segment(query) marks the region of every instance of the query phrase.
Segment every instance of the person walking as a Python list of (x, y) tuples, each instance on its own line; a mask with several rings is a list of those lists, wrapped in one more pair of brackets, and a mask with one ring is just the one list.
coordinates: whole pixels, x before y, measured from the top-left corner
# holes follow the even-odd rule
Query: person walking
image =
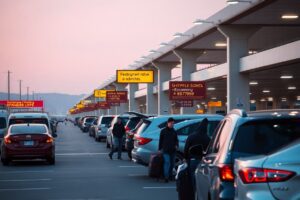
[(171, 179), (173, 175), (173, 171), (175, 160), (176, 152), (178, 148), (179, 145), (178, 138), (177, 134), (174, 128), (174, 119), (170, 117), (167, 121), (167, 126), (161, 130), (159, 142), (159, 152), (161, 152), (163, 156), (164, 161), (163, 165), (163, 169), (165, 181), (166, 183)]
[(121, 160), (122, 160), (121, 154), (122, 156), (123, 139), (124, 136), (126, 131), (125, 132), (125, 128), (122, 122), (121, 118), (118, 118), (116, 123), (114, 125), (112, 130), (113, 140), (113, 145), (111, 152), (109, 154), (109, 158), (112, 159), (114, 153), (117, 152), (118, 152), (118, 159)]

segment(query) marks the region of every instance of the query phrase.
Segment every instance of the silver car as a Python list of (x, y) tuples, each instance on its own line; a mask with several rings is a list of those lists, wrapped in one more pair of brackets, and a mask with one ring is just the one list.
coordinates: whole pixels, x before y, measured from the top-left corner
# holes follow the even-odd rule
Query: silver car
[(99, 116), (96, 127), (95, 128), (95, 140), (97, 141), (101, 141), (102, 139), (106, 139), (107, 135), (108, 129), (114, 117), (113, 115), (105, 115), (100, 117)]
[(223, 118), (222, 116), (218, 115), (168, 115), (151, 118), (144, 120), (144, 122), (137, 131), (135, 138), (134, 148), (132, 152), (133, 161), (140, 164), (144, 165), (148, 165), (150, 158), (152, 154), (158, 152), (158, 148), (160, 133), (161, 129), (165, 127), (167, 123), (167, 119), (170, 117), (174, 118), (175, 122), (175, 126), (174, 127), (178, 134), (179, 143), (179, 150), (176, 156), (175, 162), (176, 162), (175, 166), (177, 166), (182, 162), (183, 158), (184, 147), (187, 136), (195, 131), (202, 120), (206, 117), (209, 121), (209, 129), (214, 130), (217, 125)]
[(300, 194), (299, 190), (300, 186), (300, 159), (299, 155), (300, 149), (300, 139), (294, 143), (284, 148), (279, 151), (267, 156), (262, 156), (239, 159), (235, 160), (235, 167), (234, 171), (236, 176), (235, 181), (236, 190), (235, 191), (235, 199), (253, 200), (256, 199), (266, 199), (270, 200), (274, 199), (296, 200), (300, 199)]

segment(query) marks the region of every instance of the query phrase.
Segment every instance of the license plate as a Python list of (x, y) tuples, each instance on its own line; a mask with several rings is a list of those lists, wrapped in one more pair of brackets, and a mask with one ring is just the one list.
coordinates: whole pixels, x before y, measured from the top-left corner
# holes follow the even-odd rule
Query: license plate
[(33, 146), (34, 145), (34, 141), (24, 141), (24, 146)]

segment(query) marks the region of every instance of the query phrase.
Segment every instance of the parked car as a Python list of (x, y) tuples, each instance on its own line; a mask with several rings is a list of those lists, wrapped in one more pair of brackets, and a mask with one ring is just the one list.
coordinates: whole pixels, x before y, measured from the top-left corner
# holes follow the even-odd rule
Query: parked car
[[(114, 125), (117, 121), (118, 118), (121, 118), (122, 122), (124, 125), (125, 126), (130, 117), (128, 114), (124, 114), (126, 115), (116, 115), (112, 121), (107, 132), (106, 146), (107, 148), (111, 148), (113, 146), (113, 142), (112, 131)], [(125, 147), (125, 135), (124, 137), (124, 141), (123, 143)]]
[(75, 117), (74, 121), (74, 125), (77, 126), (79, 126), (80, 117)]
[(90, 127), (96, 118), (95, 116), (86, 116), (88, 117), (84, 117), (82, 120), (81, 126), (80, 127), (83, 133), (84, 132), (88, 132)]
[(95, 126), (95, 139), (96, 141), (100, 141), (104, 139), (106, 140), (107, 136), (108, 129), (114, 118), (114, 116), (112, 115), (106, 115), (99, 117), (99, 118), (97, 122), (97, 126)]
[[(174, 129), (180, 131), (178, 132), (180, 143), (180, 149), (176, 156), (176, 166), (182, 162), (183, 158), (183, 154), (185, 141), (188, 135), (192, 133), (197, 126), (201, 121), (202, 119), (207, 118), (210, 122), (210, 127), (215, 127), (217, 123), (219, 123), (223, 117), (219, 115), (166, 115), (164, 116), (154, 117), (143, 120), (143, 124), (139, 128), (135, 136), (134, 148), (132, 151), (132, 158), (134, 162), (144, 165), (148, 165), (150, 158), (152, 154), (158, 151), (159, 138), (161, 129), (166, 127), (168, 117), (173, 117), (175, 121)], [(199, 119), (198, 121), (186, 122), (193, 119)], [(180, 123), (182, 125), (176, 125)], [(212, 131), (215, 128), (211, 128)], [(188, 127), (192, 125), (192, 127)]]
[(235, 159), (238, 158), (262, 155), (267, 155), (286, 145), (287, 145), (300, 138), (300, 132), (299, 128), (300, 116), (298, 110), (275, 110), (247, 113), (241, 110), (232, 110), (219, 125), (214, 136), (209, 145), (208, 148), (196, 170), (195, 174), (196, 184), (196, 195), (197, 199), (234, 199), (235, 193), (234, 181), (235, 177), (233, 172)]
[(9, 127), (7, 132), (1, 145), (1, 160), (4, 165), (8, 165), (10, 161), (20, 159), (22, 160), (27, 159), (46, 159), (51, 165), (55, 164), (55, 146), (54, 139), (51, 135), (48, 128), (45, 124), (31, 124), (14, 124)]
[(39, 112), (20, 112), (18, 113), (11, 113), (8, 118), (8, 124), (9, 126), (15, 124), (24, 124), (22, 123), (31, 124), (44, 124), (47, 126), (48, 130), (51, 135), (56, 137), (57, 135), (56, 133), (52, 132), (51, 128), (50, 119), (47, 113)]
[[(235, 166), (234, 170), (235, 174), (235, 199), (243, 199), (247, 200), (258, 199), (266, 199), (270, 200), (283, 199), (300, 199), (300, 194), (299, 190), (300, 184), (300, 159), (299, 155), (300, 149), (300, 140), (299, 140), (269, 155), (264, 156), (264, 155), (249, 158), (243, 158), (235, 160)], [(298, 124), (298, 135), (300, 130)]]
[(89, 136), (94, 137), (95, 137), (95, 130), (97, 126), (98, 118), (95, 118), (90, 127), (89, 128), (88, 133), (89, 131)]
[(131, 160), (132, 158), (132, 157), (131, 153), (134, 147), (134, 136), (137, 130), (143, 122), (142, 120), (151, 117), (155, 116), (153, 115), (147, 115), (135, 112), (125, 112), (128, 114), (132, 115), (125, 126), (126, 133), (125, 148), (128, 154), (128, 156)]
[(8, 121), (7, 123), (8, 117), (8, 111), (4, 109), (0, 109), (0, 145), (1, 143), (1, 142), (4, 136), (4, 134), (8, 126)]

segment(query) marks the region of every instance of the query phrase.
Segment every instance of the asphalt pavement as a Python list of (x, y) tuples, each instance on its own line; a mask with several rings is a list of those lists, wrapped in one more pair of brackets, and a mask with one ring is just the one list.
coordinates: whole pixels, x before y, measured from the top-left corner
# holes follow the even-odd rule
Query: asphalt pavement
[(177, 194), (174, 182), (166, 183), (157, 181), (147, 176), (147, 168), (143, 166), (137, 165), (129, 161), (126, 152), (123, 153), (123, 160), (117, 160), (114, 154), (114, 160), (109, 160), (108, 155), (109, 151), (104, 143), (97, 142), (86, 133), (82, 133), (79, 129), (69, 122), (67, 125), (59, 124), (58, 129), (58, 136), (56, 140), (56, 165), (51, 166), (44, 162), (40, 161), (21, 161), (15, 162), (5, 167), (0, 164), (0, 199), (3, 200), (50, 200), (84, 199), (99, 200), (154, 200), (177, 199)]

